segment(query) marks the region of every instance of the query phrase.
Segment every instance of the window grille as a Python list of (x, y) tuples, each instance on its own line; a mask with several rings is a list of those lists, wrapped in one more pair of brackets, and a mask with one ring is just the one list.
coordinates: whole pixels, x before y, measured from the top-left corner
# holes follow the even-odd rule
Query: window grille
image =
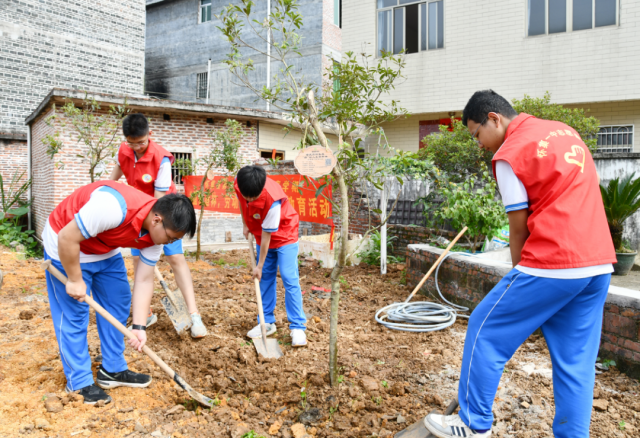
[(598, 152), (609, 153), (620, 153), (631, 152), (633, 149), (633, 134), (634, 129), (633, 125), (627, 125), (623, 126), (601, 126), (597, 136), (597, 147)]
[(182, 175), (181, 171), (186, 171), (190, 168), (188, 166), (180, 162), (180, 160), (187, 160), (192, 161), (192, 153), (172, 153), (175, 159), (174, 163), (172, 165), (171, 170), (171, 174), (174, 184), (178, 185), (182, 185), (183, 183)]
[(198, 73), (197, 76), (196, 86), (197, 90), (197, 98), (204, 99), (208, 98), (207, 97), (207, 93), (208, 73), (206, 72), (204, 73)]
[[(423, 205), (414, 205), (415, 201), (407, 200), (398, 200), (395, 208), (389, 217), (388, 224), (398, 224), (409, 225), (426, 226), (426, 222), (423, 213)], [(395, 200), (389, 198), (387, 208), (387, 212), (389, 212), (393, 206)]]

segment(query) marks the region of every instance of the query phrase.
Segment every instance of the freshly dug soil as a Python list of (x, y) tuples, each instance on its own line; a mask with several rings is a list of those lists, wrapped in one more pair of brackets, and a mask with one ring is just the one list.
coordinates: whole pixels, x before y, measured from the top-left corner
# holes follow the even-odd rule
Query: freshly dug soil
[[(65, 382), (47, 302), (46, 287), (39, 262), (16, 260), (14, 252), (0, 250), (0, 267), (6, 276), (0, 297), (0, 437), (138, 436), (175, 437), (241, 437), (252, 429), (258, 437), (389, 436), (405, 428), (434, 409), (442, 409), (456, 394), (466, 326), (464, 319), (444, 331), (420, 335), (391, 331), (377, 325), (373, 317), (377, 308), (405, 299), (411, 290), (401, 284), (404, 266), (390, 266), (388, 275), (380, 276), (378, 268), (362, 265), (344, 270), (339, 328), (340, 386), (333, 388), (327, 383), (329, 302), (322, 292), (312, 292), (312, 286), (330, 288), (329, 272), (314, 261), (300, 257), (300, 273), (308, 324), (309, 347), (292, 349), (287, 323), (282, 283), (278, 278), (277, 337), (285, 354), (280, 360), (261, 359), (245, 335), (256, 323), (255, 293), (248, 266), (248, 251), (207, 254), (197, 263), (189, 256), (200, 311), (210, 335), (198, 340), (176, 334), (160, 303), (162, 293), (158, 284), (152, 305), (159, 322), (148, 330), (149, 346), (198, 391), (218, 401), (219, 405), (210, 410), (198, 407), (145, 356), (128, 349), (125, 354), (132, 370), (151, 374), (155, 380), (148, 389), (117, 388), (109, 392), (115, 402), (103, 407), (90, 407), (64, 394)], [(494, 437), (550, 437), (554, 410), (550, 360), (543, 337), (533, 335), (507, 365), (494, 405)], [(640, 435), (638, 383), (613, 368), (597, 377), (591, 437), (628, 437)], [(99, 357), (99, 342), (93, 315), (88, 335), (91, 357)], [(159, 264), (167, 281), (175, 287), (168, 263)]]

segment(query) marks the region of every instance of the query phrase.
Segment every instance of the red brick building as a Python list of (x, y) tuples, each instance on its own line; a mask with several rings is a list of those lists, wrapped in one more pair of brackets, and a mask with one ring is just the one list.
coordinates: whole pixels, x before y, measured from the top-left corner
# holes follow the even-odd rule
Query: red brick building
[[(289, 123), (281, 114), (268, 111), (162, 100), (145, 97), (126, 97), (130, 111), (144, 113), (150, 120), (152, 138), (178, 158), (196, 160), (209, 152), (213, 146), (210, 132), (223, 128), (226, 119), (236, 119), (242, 123), (246, 134), (240, 149), (241, 158), (247, 163), (252, 163), (276, 149), (287, 159), (294, 158), (297, 153), (294, 149), (301, 133), (293, 132), (286, 136), (282, 129)], [(53, 89), (26, 120), (28, 135), (27, 153), (13, 157), (8, 154), (0, 159), (3, 175), (14, 167), (25, 167), (34, 182), (30, 196), (32, 203), (30, 222), (39, 238), (50, 213), (59, 203), (75, 189), (90, 182), (88, 162), (83, 158), (86, 151), (60, 109), (66, 102), (71, 101), (80, 106), (85, 95), (77, 90)], [(240, 216), (227, 213), (207, 212), (203, 224), (203, 243), (221, 243), (226, 241), (227, 232), (231, 231), (233, 241), (244, 240)], [(110, 105), (122, 105), (126, 96), (94, 93), (89, 95), (101, 103), (101, 111), (106, 114)], [(57, 132), (63, 144), (60, 152), (52, 159), (46, 154), (47, 146), (42, 140)], [(115, 161), (111, 160), (100, 177), (105, 180), (110, 173)], [(183, 189), (179, 173), (174, 165), (174, 178), (179, 190)], [(204, 174), (204, 169), (198, 168), (195, 174)], [(12, 147), (9, 142), (4, 150), (10, 152)], [(13, 158), (17, 164), (10, 164)]]

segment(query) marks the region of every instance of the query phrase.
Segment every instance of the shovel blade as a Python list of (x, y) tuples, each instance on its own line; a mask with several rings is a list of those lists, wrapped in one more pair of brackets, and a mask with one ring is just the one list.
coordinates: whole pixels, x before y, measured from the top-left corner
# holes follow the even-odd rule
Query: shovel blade
[(423, 417), (411, 426), (395, 434), (393, 438), (435, 438), (426, 428), (424, 425), (424, 419)]
[[(436, 438), (426, 427), (424, 424), (424, 418), (422, 418), (409, 427), (395, 434), (393, 438)], [(458, 405), (457, 399), (457, 395), (449, 404), (445, 410), (444, 415), (446, 416), (450, 415), (457, 409)], [(437, 411), (435, 410), (430, 413), (437, 413)]]
[(257, 353), (262, 356), (266, 358), (271, 358), (278, 359), (284, 355), (276, 339), (266, 339), (266, 344), (262, 338), (254, 339), (253, 342), (256, 348)]
[(178, 334), (182, 334), (186, 330), (190, 328), (192, 324), (191, 318), (187, 312), (176, 307), (168, 297), (164, 297), (160, 300), (174, 327)]

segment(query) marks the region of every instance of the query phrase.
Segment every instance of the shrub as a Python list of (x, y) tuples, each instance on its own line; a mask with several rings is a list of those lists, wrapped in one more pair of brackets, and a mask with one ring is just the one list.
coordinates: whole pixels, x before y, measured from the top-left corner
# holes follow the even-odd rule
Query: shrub
[(550, 92), (546, 92), (543, 98), (535, 98), (525, 95), (522, 100), (513, 99), (513, 107), (519, 113), (523, 112), (534, 116), (541, 119), (558, 121), (564, 123), (573, 128), (578, 132), (593, 154), (597, 149), (597, 134), (599, 130), (599, 120), (594, 117), (589, 117), (585, 115), (585, 110), (580, 108), (568, 109), (559, 104), (552, 104)]

